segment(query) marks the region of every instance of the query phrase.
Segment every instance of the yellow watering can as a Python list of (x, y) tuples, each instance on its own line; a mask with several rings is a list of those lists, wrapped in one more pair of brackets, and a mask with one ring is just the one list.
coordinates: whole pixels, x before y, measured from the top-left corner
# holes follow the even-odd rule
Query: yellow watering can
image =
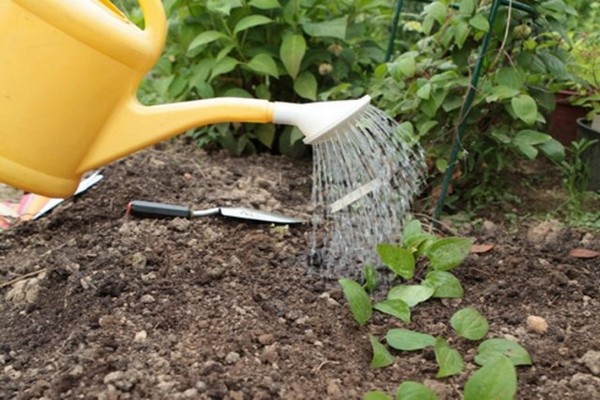
[(166, 20), (161, 0), (139, 0), (145, 19), (145, 30), (133, 25), (109, 0), (0, 0), (0, 130), (0, 181), (24, 190), (53, 197), (66, 197), (74, 192), (84, 172), (99, 167), (131, 153), (195, 127), (224, 122), (280, 123), (298, 126), (306, 137), (304, 141), (312, 144), (327, 140), (343, 131), (369, 103), (369, 96), (356, 100), (314, 103), (300, 105), (254, 99), (220, 98), (146, 107), (137, 101), (135, 95), (139, 83), (161, 54), (166, 36)]

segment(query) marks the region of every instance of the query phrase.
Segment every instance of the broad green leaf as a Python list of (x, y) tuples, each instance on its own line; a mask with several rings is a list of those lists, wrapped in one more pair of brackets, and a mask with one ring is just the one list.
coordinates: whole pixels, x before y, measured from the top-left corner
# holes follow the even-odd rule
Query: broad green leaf
[(440, 24), (442, 24), (446, 18), (448, 9), (446, 5), (439, 1), (436, 1), (432, 3), (425, 6), (424, 11), (427, 15), (431, 17), (435, 20)]
[(255, 90), (256, 96), (257, 97), (261, 99), (270, 100), (271, 98), (271, 94), (269, 86), (266, 84), (261, 84), (257, 86), (256, 86)]
[(407, 351), (411, 351), (420, 350), (430, 346), (435, 346), (437, 340), (431, 335), (404, 329), (390, 329), (386, 335), (386, 341), (390, 347), (398, 350)]
[(303, 24), (302, 27), (306, 34), (312, 37), (330, 37), (337, 38), (341, 40), (346, 40), (346, 30), (348, 22), (348, 17), (342, 17), (338, 18), (329, 20), (322, 22), (308, 22)]
[(524, 365), (531, 365), (532, 361), (530, 356), (526, 349), (517, 343), (506, 339), (498, 338), (490, 339), (483, 342), (478, 346), (477, 353), (474, 359), (476, 363), (483, 366), (488, 364), (494, 360), (499, 356), (506, 356), (515, 366)]
[(225, 46), (220, 50), (215, 59), (215, 63), (217, 63), (219, 62), (227, 56), (228, 56), (230, 52), (234, 49), (235, 46), (232, 44), (228, 44), (230, 45)]
[(468, 307), (458, 311), (452, 316), (450, 321), (451, 325), (459, 335), (470, 340), (479, 340), (486, 336), (489, 329), (489, 325), (485, 317), (484, 317), (474, 308)]
[(301, 4), (302, 0), (288, 0), (284, 7), (283, 14), (284, 21), (291, 26), (296, 26), (296, 25), (301, 14), (300, 10), (301, 8)]
[(510, 144), (512, 140), (506, 133), (498, 129), (492, 129), (494, 130), (490, 131), (490, 136), (491, 136), (500, 143), (505, 144)]
[(517, 388), (517, 376), (515, 367), (507, 357), (499, 356), (494, 361), (485, 365), (470, 376), (465, 385), (464, 394), (464, 400), (512, 400), (516, 394)]
[(476, 14), (474, 17), (469, 20), (469, 24), (479, 31), (488, 32), (490, 27), (489, 22), (487, 18), (481, 14)]
[(276, 130), (274, 124), (259, 124), (254, 131), (257, 139), (268, 148), (271, 149), (274, 141), (275, 135)]
[(315, 77), (311, 72), (307, 71), (302, 71), (298, 76), (294, 82), (294, 91), (299, 95), (304, 98), (314, 101), (316, 100), (317, 92), (317, 81)]
[(168, 89), (175, 78), (174, 74), (169, 76), (161, 77), (156, 78), (151, 81), (152, 87), (162, 98), (168, 98)]
[(281, 6), (278, 0), (250, 0), (248, 4), (253, 7), (260, 9), (265, 10), (280, 8), (281, 8)]
[(411, 78), (415, 75), (416, 71), (416, 62), (414, 57), (401, 57), (392, 64), (391, 69), (393, 75), (396, 80), (401, 81), (405, 78)]
[(476, 0), (461, 0), (460, 2), (459, 9), (460, 13), (465, 16), (472, 16), (476, 8), (477, 4)]
[(393, 399), (384, 392), (380, 391), (370, 391), (364, 394), (363, 400), (391, 400)]
[(296, 79), (300, 70), (300, 66), (303, 58), (306, 52), (306, 43), (304, 37), (299, 34), (288, 33), (284, 35), (280, 49), (280, 57), (287, 71), (292, 78)]
[(435, 291), (432, 297), (439, 298), (462, 298), (464, 294), (464, 291), (460, 282), (454, 275), (449, 272), (433, 270), (427, 273), (425, 280), (421, 283), (424, 285), (433, 287)]
[(271, 18), (261, 15), (250, 15), (241, 19), (236, 25), (234, 29), (234, 34), (241, 32), (253, 27), (263, 25), (272, 22)]
[(449, 347), (448, 343), (442, 338), (438, 338), (435, 343), (435, 347), (434, 348), (436, 361), (439, 367), (437, 377), (441, 378), (460, 374), (464, 368), (464, 363), (462, 357), (459, 352)]
[(569, 78), (566, 65), (562, 60), (553, 54), (547, 51), (542, 51), (537, 53), (542, 61), (543, 61), (553, 78), (560, 80), (565, 80)]
[(495, 102), (501, 100), (512, 98), (520, 93), (520, 91), (516, 89), (500, 84), (492, 87), (489, 93), (485, 98), (486, 102)]
[(361, 285), (354, 281), (349, 279), (340, 279), (339, 283), (342, 287), (345, 296), (348, 302), (351, 311), (355, 319), (360, 325), (364, 325), (372, 316), (372, 306), (371, 301), (368, 295)]
[(532, 160), (536, 158), (538, 154), (538, 150), (533, 146), (528, 144), (521, 143), (517, 143), (516, 145), (519, 150), (527, 157)]
[(437, 240), (430, 246), (426, 252), (426, 256), (430, 259), (430, 267), (435, 270), (449, 271), (462, 263), (469, 253), (474, 239), (459, 237), (449, 237)]
[(537, 145), (551, 140), (551, 138), (548, 134), (532, 130), (520, 130), (516, 135), (513, 142), (518, 143), (532, 145)]
[(211, 98), (215, 97), (215, 95), (213, 87), (209, 83), (202, 81), (194, 85), (194, 87), (199, 97), (204, 99)]
[(462, 48), (465, 42), (469, 35), (470, 31), (470, 27), (467, 23), (463, 21), (459, 21), (455, 26), (454, 42), (458, 47), (459, 49)]
[(224, 97), (232, 97), (249, 98), (253, 98), (252, 94), (251, 94), (247, 91), (244, 89), (236, 87), (232, 87), (234, 88), (227, 89), (223, 94)]
[(365, 282), (364, 285), (365, 289), (370, 292), (374, 290), (377, 286), (377, 272), (376, 267), (370, 264), (366, 264), (363, 270), (363, 277)]
[(231, 13), (231, 9), (235, 8), (242, 7), (242, 0), (207, 0), (206, 5), (208, 10), (212, 12), (219, 13), (227, 16)]
[(447, 160), (443, 158), (438, 158), (436, 161), (435, 166), (436, 164), (436, 168), (439, 172), (444, 173), (446, 170), (448, 166), (448, 160)]
[(512, 89), (519, 90), (523, 88), (525, 82), (520, 68), (514, 67), (504, 67), (498, 70), (496, 78), (497, 82), (501, 85)]
[(192, 76), (190, 79), (190, 86), (195, 86), (202, 82), (202, 83), (206, 83), (210, 74), (210, 70), (216, 61), (211, 58), (205, 58), (201, 60), (196, 64), (192, 68)]
[(392, 271), (397, 275), (405, 279), (411, 279), (414, 275), (415, 265), (415, 261), (414, 257), (410, 251), (404, 248), (390, 244), (387, 244), (378, 244), (376, 247), (377, 252), (382, 262)]
[(238, 61), (236, 59), (229, 57), (225, 57), (216, 63), (213, 67), (210, 75), (209, 82), (216, 77), (220, 75), (225, 74), (232, 71), (238, 65)]
[(422, 25), (422, 29), (425, 34), (430, 35), (432, 31), (435, 20), (431, 15), (426, 15), (423, 21)]
[(418, 382), (410, 381), (405, 381), (399, 386), (397, 390), (395, 400), (438, 400), (438, 396), (433, 390), (426, 386)]
[(449, 91), (445, 89), (437, 89), (432, 91), (432, 93), (429, 99), (422, 101), (420, 105), (420, 109), (430, 118), (434, 118), (438, 110), (443, 103)]
[(426, 83), (418, 89), (416, 93), (417, 97), (418, 97), (422, 99), (429, 99), (431, 94), (432, 89), (432, 85), (430, 83)]
[(248, 67), (254, 71), (261, 74), (268, 75), (278, 78), (279, 76), (279, 72), (276, 64), (273, 58), (269, 54), (265, 53), (260, 53), (251, 59), (247, 64)]
[(532, 125), (536, 122), (537, 118), (538, 109), (534, 99), (530, 96), (526, 94), (522, 94), (512, 98), (511, 103), (512, 109), (515, 115), (524, 122), (529, 125)]
[(395, 358), (389, 352), (384, 345), (379, 342), (375, 336), (369, 335), (373, 353), (373, 357), (371, 361), (371, 368), (378, 368), (385, 367), (391, 365), (395, 362)]
[(418, 132), (420, 136), (422, 136), (429, 132), (431, 129), (439, 124), (439, 122), (434, 120), (427, 120), (429, 121), (424, 121), (424, 122), (417, 125), (418, 127)]
[(411, 313), (410, 309), (407, 304), (403, 301), (399, 299), (390, 299), (377, 303), (373, 307), (374, 309), (386, 314), (393, 316), (401, 320), (406, 323), (410, 323)]
[(189, 80), (186, 78), (182, 76), (177, 76), (170, 85), (168, 89), (168, 93), (170, 98), (174, 99), (181, 95), (187, 87)]
[(228, 39), (228, 36), (220, 32), (216, 31), (206, 31), (201, 33), (194, 38), (189, 45), (187, 50), (188, 56), (193, 56), (197, 54), (193, 54), (202, 46), (220, 39)]
[(538, 146), (547, 157), (556, 162), (560, 162), (564, 160), (566, 155), (565, 154), (565, 148), (561, 143), (554, 139), (551, 139), (543, 143)]
[[(407, 246), (409, 241), (414, 237), (423, 233), (422, 226), (421, 222), (417, 219), (413, 219), (404, 225), (402, 236), (403, 245)], [(410, 122), (407, 123), (410, 124)], [(412, 123), (411, 126), (412, 128)]]
[(461, 96), (457, 94), (451, 93), (446, 97), (446, 98), (442, 105), (443, 110), (447, 112), (453, 111), (458, 109), (462, 107), (465, 99)]
[(414, 307), (415, 305), (425, 301), (430, 298), (431, 298), (435, 290), (432, 287), (420, 285), (400, 285), (392, 288), (388, 293), (388, 299), (399, 299), (403, 301), (410, 307)]
[(398, 137), (399, 137), (405, 142), (411, 142), (412, 139), (413, 141), (414, 135), (414, 128), (411, 122), (407, 121), (406, 121), (399, 124), (396, 130)]

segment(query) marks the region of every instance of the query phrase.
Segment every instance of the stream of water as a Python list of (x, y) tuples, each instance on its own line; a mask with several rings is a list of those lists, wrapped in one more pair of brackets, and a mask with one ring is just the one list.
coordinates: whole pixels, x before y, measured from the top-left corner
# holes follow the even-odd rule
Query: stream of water
[(369, 106), (355, 120), (344, 123), (333, 139), (314, 145), (313, 200), (316, 209), (313, 215), (312, 255), (313, 265), (319, 275), (334, 277), (360, 277), (365, 263), (379, 264), (375, 245), (381, 243), (397, 243), (400, 238), (402, 223), (411, 205), (412, 200), (420, 188), (425, 170), (424, 153), (418, 144), (407, 144), (398, 132), (399, 124), (376, 107)]

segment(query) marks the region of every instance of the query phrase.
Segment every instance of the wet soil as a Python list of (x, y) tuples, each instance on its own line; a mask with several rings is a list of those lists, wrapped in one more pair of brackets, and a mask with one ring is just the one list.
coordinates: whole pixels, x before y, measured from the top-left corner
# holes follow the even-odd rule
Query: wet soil
[[(437, 366), (432, 352), (394, 353), (397, 362), (391, 367), (374, 370), (369, 367), (371, 352), (368, 334), (383, 338), (388, 328), (407, 326), (380, 314), (362, 328), (354, 322), (335, 279), (322, 278), (309, 267), (309, 224), (282, 226), (216, 217), (192, 219), (141, 219), (125, 214), (127, 202), (137, 199), (180, 203), (200, 209), (218, 206), (247, 206), (305, 219), (310, 215), (311, 163), (267, 155), (239, 158), (201, 152), (181, 139), (131, 156), (104, 169), (104, 180), (84, 194), (66, 202), (41, 219), (16, 226), (0, 235), (0, 398), (5, 399), (164, 399), (360, 399), (367, 390), (380, 389), (393, 393), (402, 380), (416, 380), (430, 385), (445, 399), (460, 399), (464, 382), (475, 367), (473, 357), (477, 344), (456, 337), (448, 322), (453, 313), (464, 306), (474, 306), (491, 322), (488, 337), (506, 337), (519, 342), (532, 354), (533, 366), (518, 368), (518, 399), (600, 399), (600, 366), (590, 358), (600, 350), (600, 323), (599, 304), (600, 258), (580, 259), (569, 255), (573, 248), (600, 250), (599, 234), (552, 225), (540, 228), (538, 221), (527, 221), (516, 227), (486, 220), (457, 227), (480, 242), (495, 245), (488, 253), (472, 254), (456, 271), (465, 289), (465, 298), (453, 301), (429, 301), (416, 307), (408, 328), (446, 337), (465, 357), (467, 370), (458, 377), (436, 380)], [(549, 325), (545, 334), (528, 330), (526, 321), (531, 314), (545, 319)]]

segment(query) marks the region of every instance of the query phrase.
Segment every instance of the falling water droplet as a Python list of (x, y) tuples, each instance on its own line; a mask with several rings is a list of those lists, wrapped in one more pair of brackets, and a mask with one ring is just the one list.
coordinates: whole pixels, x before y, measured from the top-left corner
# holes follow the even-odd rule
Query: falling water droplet
[(410, 144), (400, 135), (398, 123), (376, 107), (368, 106), (354, 121), (346, 121), (332, 139), (313, 145), (314, 164), (312, 200), (316, 207), (313, 217), (312, 252), (313, 266), (318, 274), (330, 277), (359, 277), (365, 263), (379, 264), (376, 247), (379, 243), (393, 243), (399, 240), (403, 220), (409, 210), (412, 200), (419, 190), (425, 170), (424, 153), (418, 144)]

